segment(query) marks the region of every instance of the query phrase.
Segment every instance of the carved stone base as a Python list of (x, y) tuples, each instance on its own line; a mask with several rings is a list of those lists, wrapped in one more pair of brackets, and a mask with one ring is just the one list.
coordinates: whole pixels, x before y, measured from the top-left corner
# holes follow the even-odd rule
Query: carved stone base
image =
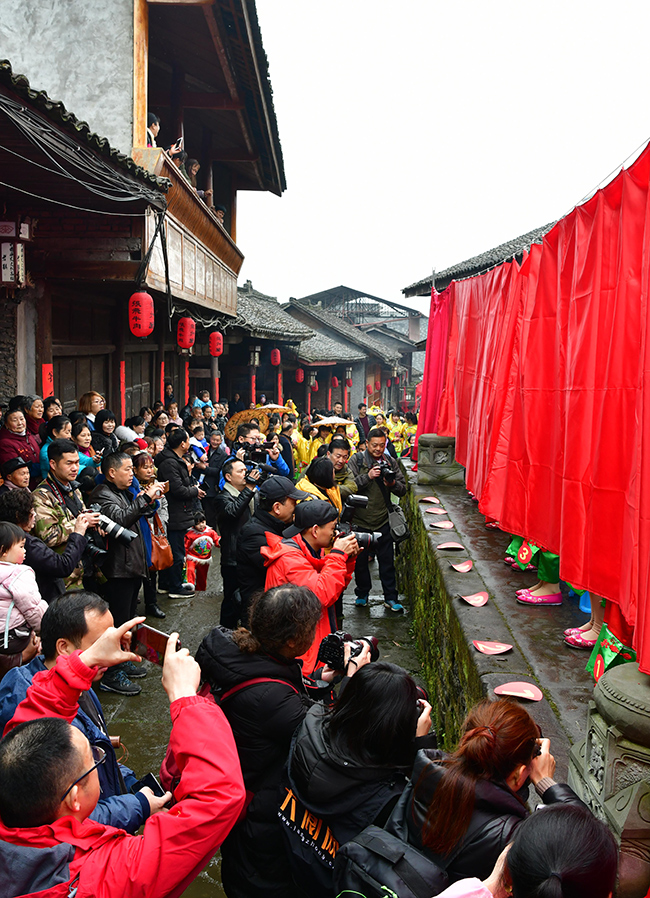
[(451, 437), (443, 437), (432, 434), (424, 434), (419, 437), (418, 444), (418, 483), (422, 484), (451, 483), (464, 485), (464, 468), (455, 461), (455, 439)]
[(586, 740), (572, 747), (568, 782), (598, 818), (608, 823), (620, 846), (619, 881), (616, 898), (645, 898), (650, 886), (650, 744), (648, 725), (650, 718), (650, 679), (639, 672), (636, 664), (626, 664), (606, 672), (596, 686), (593, 702), (589, 704)]

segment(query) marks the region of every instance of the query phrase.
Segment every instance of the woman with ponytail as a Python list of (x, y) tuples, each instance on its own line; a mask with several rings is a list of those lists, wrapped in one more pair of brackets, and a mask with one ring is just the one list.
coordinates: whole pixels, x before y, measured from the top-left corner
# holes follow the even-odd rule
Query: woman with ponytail
[(501, 853), (527, 815), (528, 786), (531, 782), (545, 804), (560, 802), (586, 807), (569, 787), (554, 781), (555, 760), (550, 753), (550, 740), (541, 738), (540, 730), (526, 709), (515, 701), (501, 699), (493, 702), (485, 699), (471, 710), (463, 725), (463, 734), (456, 750), (447, 757), (420, 751), (413, 772), (413, 796), (408, 814), (409, 842), (446, 868), (451, 882), (471, 876), (484, 880), (488, 877)]
[(533, 814), (519, 826), (512, 844), (502, 852), (490, 876), (483, 882), (475, 878), (461, 880), (444, 891), (437, 898), (611, 898), (616, 882), (618, 850), (613, 835), (605, 824), (595, 818), (587, 809), (559, 803), (543, 812)]

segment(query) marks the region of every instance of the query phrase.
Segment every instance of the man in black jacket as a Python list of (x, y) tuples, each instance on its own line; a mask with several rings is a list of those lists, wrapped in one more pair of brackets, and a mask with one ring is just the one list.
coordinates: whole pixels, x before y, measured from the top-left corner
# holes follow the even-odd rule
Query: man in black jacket
[(205, 492), (200, 488), (191, 484), (190, 474), (184, 456), (190, 447), (189, 435), (185, 429), (177, 428), (168, 437), (165, 449), (156, 457), (158, 481), (170, 483), (167, 498), (169, 511), (168, 536), (173, 555), (173, 565), (160, 573), (158, 592), (168, 592), (170, 598), (185, 598), (194, 594), (194, 588), (188, 585), (184, 586), (182, 577), (185, 556), (184, 543), (185, 534), (194, 524), (194, 500), (205, 498)]
[(237, 592), (238, 587), (236, 549), (238, 536), (242, 528), (251, 518), (255, 487), (259, 477), (259, 470), (255, 469), (248, 471), (245, 463), (232, 456), (223, 464), (224, 487), (216, 497), (217, 521), (221, 538), (221, 571), (223, 582), (223, 597), (220, 615), (220, 624), (230, 629), (236, 628), (240, 615), (240, 602)]
[(241, 599), (241, 618), (245, 626), (251, 600), (256, 592), (263, 591), (267, 572), (260, 549), (268, 544), (266, 535), (270, 532), (281, 536), (286, 527), (292, 523), (296, 502), (305, 499), (305, 493), (301, 490), (296, 489), (292, 481), (285, 477), (271, 476), (259, 487), (259, 501), (251, 519), (242, 527), (237, 540), (236, 562), (237, 566), (237, 578)]
[[(155, 500), (162, 495), (163, 485), (155, 480), (135, 496), (130, 488), (133, 481), (133, 463), (131, 457), (123, 453), (115, 453), (103, 458), (101, 468), (106, 481), (94, 489), (90, 497), (92, 502), (99, 504), (102, 513), (115, 523), (129, 530), (133, 535), (130, 540), (118, 539), (109, 535), (107, 542), (107, 554), (101, 566), (107, 581), (104, 590), (104, 598), (108, 603), (115, 622), (118, 627), (135, 616), (138, 593), (143, 581), (148, 575), (145, 549), (138, 523), (143, 514), (153, 513)], [(101, 689), (128, 695), (137, 694), (142, 690), (128, 678), (147, 675), (142, 667), (126, 662), (107, 671), (100, 685)]]

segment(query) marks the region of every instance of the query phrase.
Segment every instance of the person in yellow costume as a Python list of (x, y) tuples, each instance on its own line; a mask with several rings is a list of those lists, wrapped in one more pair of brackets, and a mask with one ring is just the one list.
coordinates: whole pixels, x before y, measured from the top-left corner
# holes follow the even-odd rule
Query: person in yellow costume
[(306, 470), (303, 477), (296, 485), (297, 489), (301, 490), (315, 498), (327, 501), (340, 512), (343, 506), (340, 490), (335, 478), (334, 466), (331, 460), (326, 455), (315, 457)]
[(397, 409), (391, 410), (387, 424), (389, 432), (389, 437), (393, 444), (398, 455), (399, 456), (403, 450), (404, 446), (406, 427), (406, 423), (401, 420), (400, 414)]
[(318, 428), (317, 435), (312, 438), (309, 450), (309, 463), (316, 457), (319, 448), (330, 440), (332, 432), (331, 427), (327, 425), (316, 425)]

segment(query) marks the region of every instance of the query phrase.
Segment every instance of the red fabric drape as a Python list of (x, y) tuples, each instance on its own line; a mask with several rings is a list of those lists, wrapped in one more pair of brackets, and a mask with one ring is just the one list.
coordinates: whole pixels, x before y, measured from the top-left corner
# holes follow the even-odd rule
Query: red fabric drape
[[(521, 261), (504, 264), (483, 275), (451, 284), (447, 306), (452, 311), (446, 348), (435, 345), (435, 356), (425, 370), (425, 398), (432, 382), (431, 410), (438, 408), (434, 426), (427, 417), (418, 432), (446, 432), (455, 402), (456, 456), (467, 469), (467, 486), (478, 496), (482, 513), (501, 522), (503, 528), (561, 555), (561, 578), (617, 603), (627, 623), (635, 627), (634, 644), (642, 671), (650, 674), (650, 450), (650, 351), (648, 311), (648, 276), (650, 256), (650, 148), (632, 166), (561, 221)], [(446, 370), (442, 376), (436, 367), (444, 354)], [(453, 392), (440, 387), (441, 379)], [(457, 346), (452, 336), (457, 325)]]
[(441, 397), (447, 374), (447, 360), (450, 342), (450, 288), (439, 294), (432, 290), (426, 349), (422, 396), (418, 419), (418, 426), (413, 458), (417, 460), (417, 442), (421, 434), (437, 433), (436, 427)]

